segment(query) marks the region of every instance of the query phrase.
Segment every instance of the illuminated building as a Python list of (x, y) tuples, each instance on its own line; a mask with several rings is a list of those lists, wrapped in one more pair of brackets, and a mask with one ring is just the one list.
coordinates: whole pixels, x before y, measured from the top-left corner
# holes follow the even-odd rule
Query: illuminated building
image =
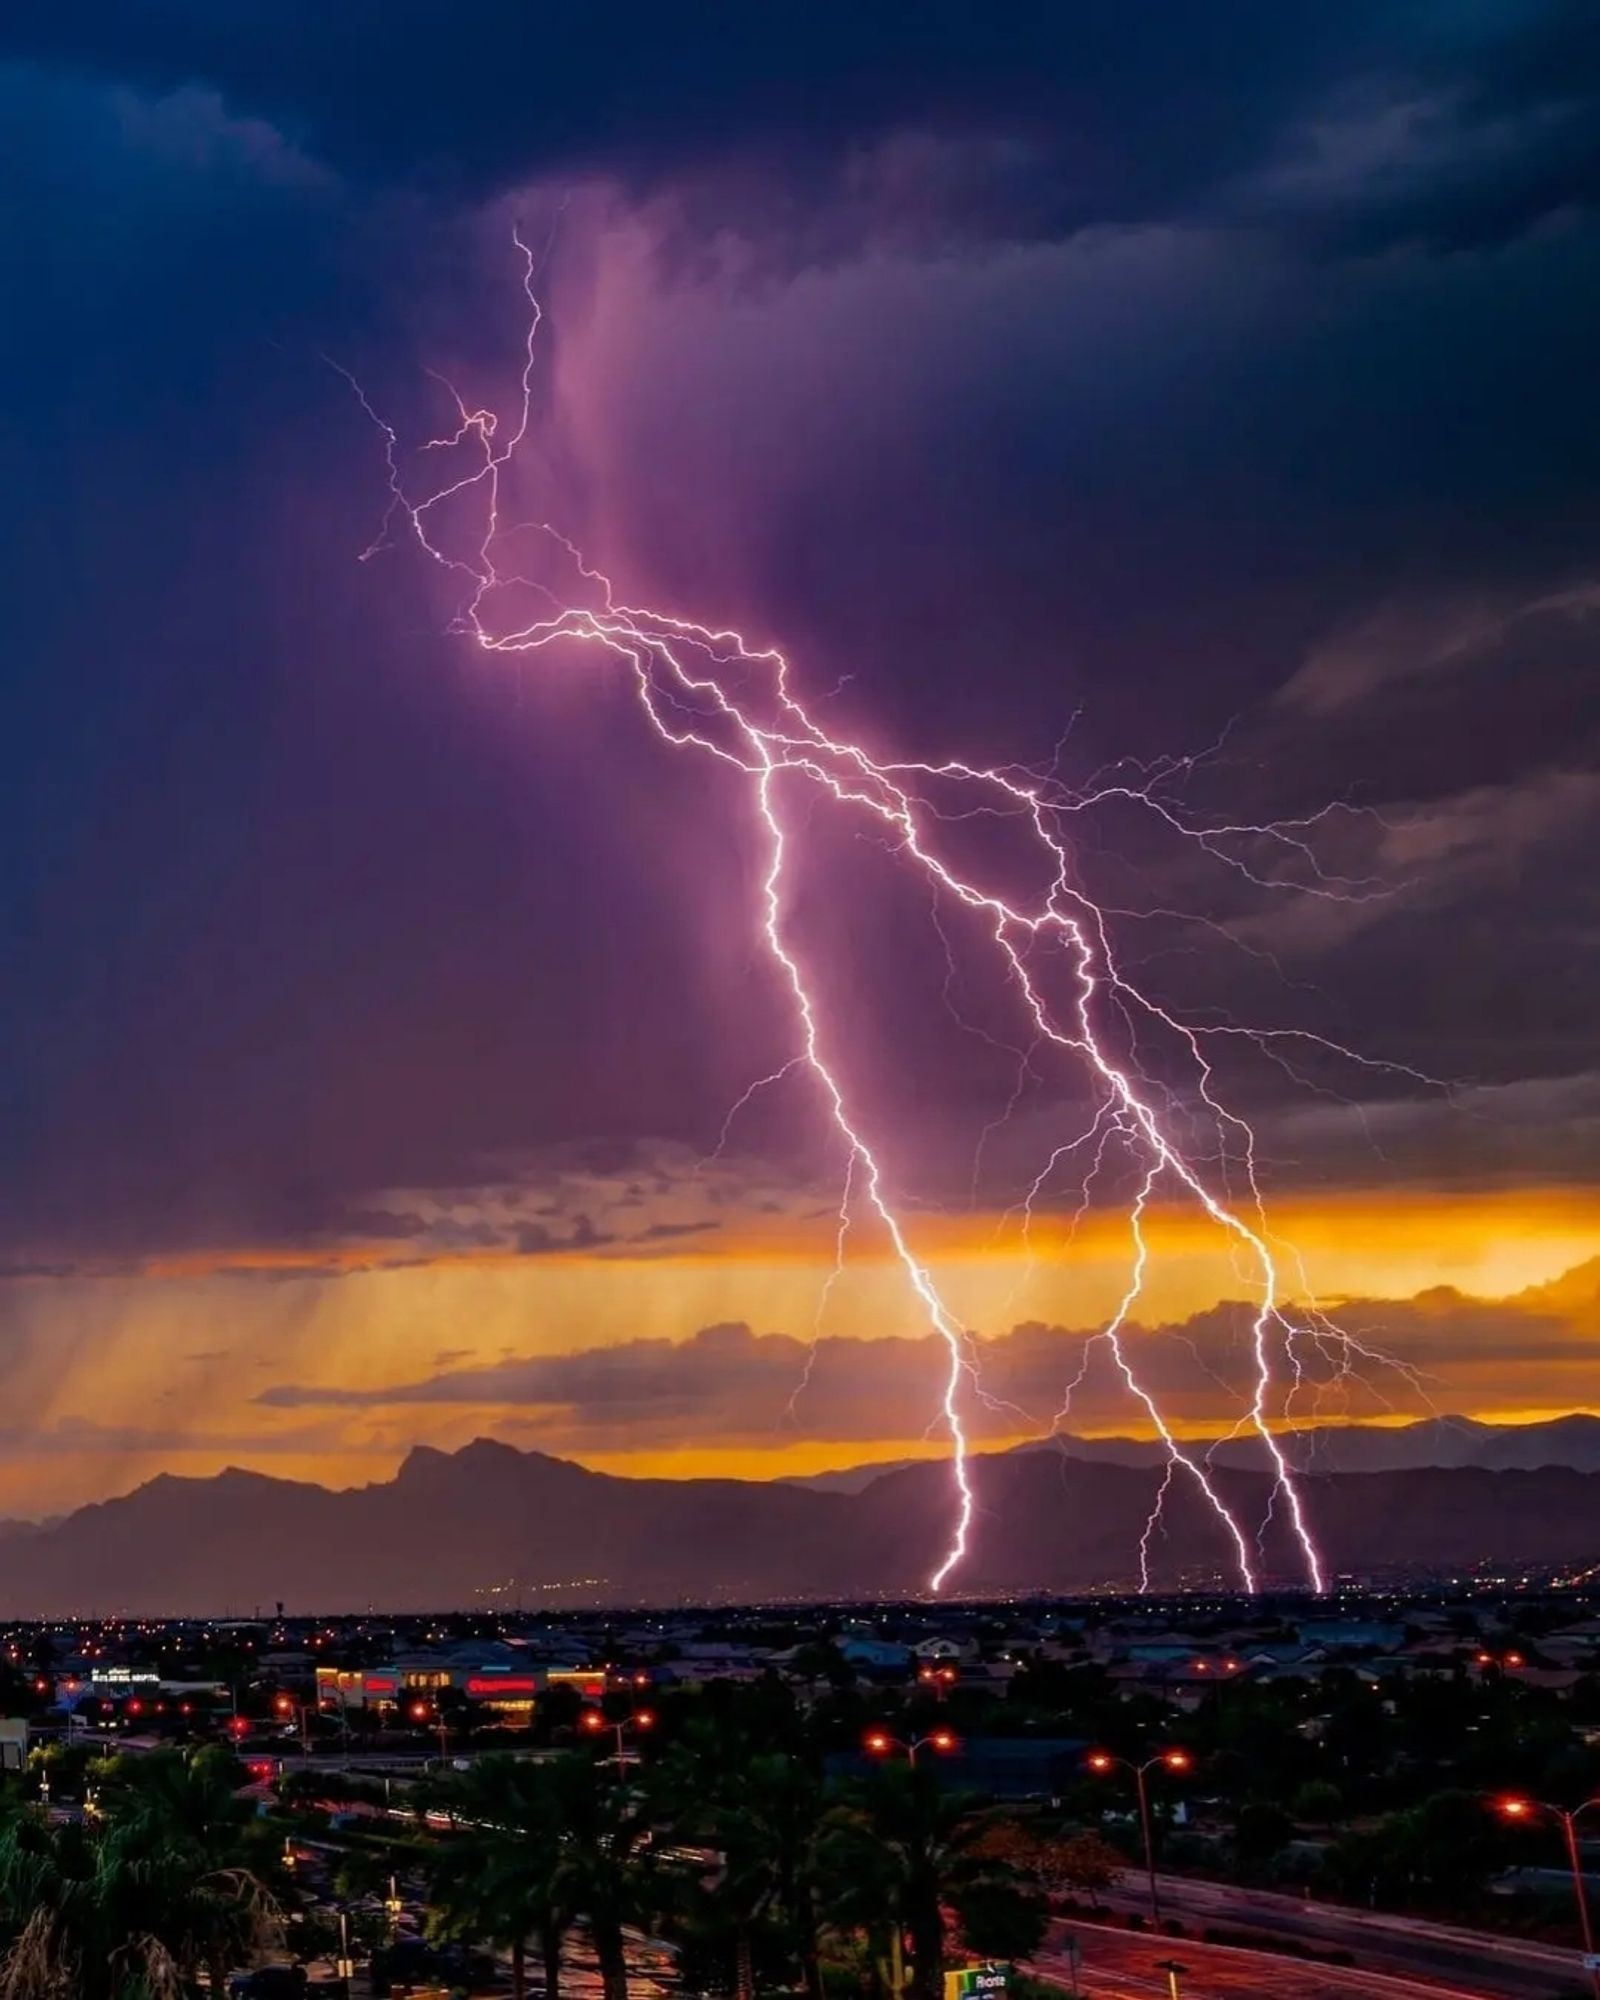
[(515, 1721), (528, 1719), (539, 1697), (558, 1687), (572, 1687), (585, 1701), (596, 1701), (609, 1684), (603, 1669), (570, 1669), (534, 1667), (514, 1648), (483, 1644), (462, 1646), (449, 1651), (401, 1656), (384, 1664), (360, 1668), (319, 1667), (316, 1672), (317, 1706), (322, 1710), (380, 1709), (422, 1699), (433, 1701), (449, 1691)]

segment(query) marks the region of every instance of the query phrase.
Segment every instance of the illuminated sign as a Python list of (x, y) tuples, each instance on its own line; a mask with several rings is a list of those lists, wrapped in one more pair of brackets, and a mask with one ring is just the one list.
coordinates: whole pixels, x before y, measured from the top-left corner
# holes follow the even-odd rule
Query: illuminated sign
[(468, 1678), (465, 1685), (465, 1692), (470, 1695), (490, 1695), (505, 1694), (534, 1695), (539, 1690), (536, 1679), (529, 1676), (508, 1675), (475, 1675)]
[(397, 1682), (393, 1679), (368, 1675), (364, 1681), (364, 1692), (369, 1693), (393, 1693), (397, 1691)]
[(563, 1670), (551, 1670), (547, 1677), (551, 1686), (564, 1685), (575, 1686), (581, 1694), (592, 1699), (597, 1698), (606, 1691), (607, 1677), (604, 1671), (590, 1670)]
[(947, 1971), (944, 1976), (944, 2000), (1004, 2000), (1008, 1991), (1010, 1975), (1010, 1966), (991, 1962)]

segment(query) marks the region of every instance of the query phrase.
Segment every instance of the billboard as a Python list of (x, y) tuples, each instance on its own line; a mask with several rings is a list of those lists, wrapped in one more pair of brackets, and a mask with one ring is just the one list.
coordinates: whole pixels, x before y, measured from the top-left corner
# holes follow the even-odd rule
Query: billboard
[(1009, 1988), (1011, 1968), (1004, 1964), (988, 1962), (947, 1971), (944, 1976), (944, 2000), (1004, 2000)]

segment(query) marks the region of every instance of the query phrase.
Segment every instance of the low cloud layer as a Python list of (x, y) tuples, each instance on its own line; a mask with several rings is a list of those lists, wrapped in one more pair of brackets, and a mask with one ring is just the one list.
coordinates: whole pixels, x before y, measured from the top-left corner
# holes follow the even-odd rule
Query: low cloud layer
[[(936, 1419), (943, 1348), (932, 1338), (823, 1339), (814, 1344), (731, 1324), (703, 1328), (686, 1341), (645, 1340), (580, 1352), (520, 1356), (395, 1384), (358, 1388), (286, 1383), (256, 1398), (266, 1408), (400, 1411), (413, 1406), (467, 1406), (569, 1450), (743, 1444), (760, 1441), (919, 1439)], [(1307, 1385), (1291, 1406), (1297, 1418), (1423, 1414), (1523, 1378), (1553, 1407), (1590, 1397), (1593, 1343), (1600, 1334), (1600, 1263), (1515, 1299), (1484, 1302), (1444, 1287), (1409, 1301), (1349, 1300), (1329, 1315), (1372, 1359), (1323, 1335), (1295, 1342)], [(1127, 1396), (1105, 1345), (1090, 1332), (1030, 1324), (970, 1346), (976, 1372), (963, 1394), (976, 1436), (1005, 1437), (1063, 1429), (1148, 1428), (1147, 1414)], [(1230, 1423), (1248, 1398), (1252, 1362), (1250, 1309), (1226, 1303), (1173, 1326), (1128, 1328), (1125, 1349), (1141, 1379), (1173, 1418), (1187, 1425)]]

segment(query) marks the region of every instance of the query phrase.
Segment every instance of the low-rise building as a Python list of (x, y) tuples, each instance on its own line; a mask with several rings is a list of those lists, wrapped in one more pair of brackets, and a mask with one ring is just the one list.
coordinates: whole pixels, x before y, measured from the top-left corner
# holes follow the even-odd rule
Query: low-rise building
[(530, 1661), (515, 1647), (464, 1645), (444, 1651), (406, 1654), (372, 1667), (319, 1667), (315, 1673), (318, 1709), (336, 1712), (358, 1709), (397, 1709), (414, 1702), (434, 1703), (449, 1692), (512, 1719), (527, 1719), (538, 1699), (557, 1687), (570, 1686), (586, 1701), (596, 1701), (607, 1690), (610, 1678), (604, 1669), (547, 1667)]

